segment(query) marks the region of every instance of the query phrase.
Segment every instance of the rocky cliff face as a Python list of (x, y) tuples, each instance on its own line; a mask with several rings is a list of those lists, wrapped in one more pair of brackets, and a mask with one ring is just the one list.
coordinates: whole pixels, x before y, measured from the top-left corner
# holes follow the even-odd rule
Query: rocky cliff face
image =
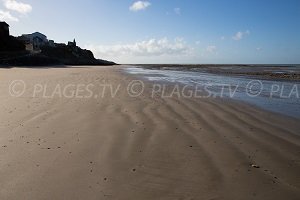
[(95, 59), (93, 54), (91, 51), (72, 46), (63, 45), (55, 47), (45, 46), (41, 48), (41, 52), (37, 53), (23, 52), (16, 52), (14, 53), (10, 52), (0, 53), (0, 65), (13, 66), (40, 66), (63, 65), (113, 65), (116, 63), (108, 61)]
[(25, 50), (25, 45), (14, 37), (13, 36), (10, 36), (6, 37), (0, 37), (0, 52), (12, 52)]
[(41, 50), (42, 50), (41, 54), (47, 57), (54, 59), (56, 59), (63, 64), (70, 65), (90, 64), (96, 63), (97, 61), (94, 57), (92, 52), (88, 50), (84, 50), (78, 47), (67, 46), (53, 47), (48, 46), (44, 46)]

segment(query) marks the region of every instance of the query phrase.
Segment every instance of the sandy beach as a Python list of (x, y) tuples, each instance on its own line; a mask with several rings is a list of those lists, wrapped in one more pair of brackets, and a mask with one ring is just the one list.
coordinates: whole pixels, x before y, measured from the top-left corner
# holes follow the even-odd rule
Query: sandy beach
[[(26, 200), (45, 199), (116, 199), (127, 200), (139, 199), (202, 200), (227, 199), (296, 200), (300, 199), (300, 125), (299, 120), (270, 113), (245, 104), (216, 99), (170, 98), (151, 97), (151, 84), (147, 83), (142, 95), (135, 97), (128, 95), (127, 86), (137, 77), (125, 74), (122, 70), (122, 66), (117, 67), (87, 67), (26, 69), (22, 68), (0, 69), (0, 95), (1, 99), (0, 118), (0, 199), (22, 199)], [(70, 88), (79, 86), (89, 90), (79, 89), (76, 95), (64, 90), (70, 84)], [(24, 93), (19, 93), (22, 85), (11, 88), (13, 82), (26, 83)], [(99, 91), (99, 84), (111, 85), (105, 91)]]

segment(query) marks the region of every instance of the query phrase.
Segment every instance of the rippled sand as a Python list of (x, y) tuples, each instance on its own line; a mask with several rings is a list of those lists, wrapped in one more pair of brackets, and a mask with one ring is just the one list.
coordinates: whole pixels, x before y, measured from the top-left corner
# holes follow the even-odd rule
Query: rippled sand
[[(300, 139), (299, 135), (300, 125), (299, 120), (274, 115), (243, 104), (209, 99), (165, 98), (151, 98), (150, 85), (147, 85), (143, 95), (133, 98), (129, 96), (126, 87), (134, 77), (126, 75), (118, 67), (92, 68), (85, 67), (81, 68), (33, 69), (0, 69), (1, 78), (0, 83), (0, 199), (139, 199), (260, 199), (264, 200), (289, 199), (300, 199)], [(48, 97), (58, 84), (63, 86), (69, 84), (92, 84), (96, 85), (102, 83), (112, 84), (114, 88), (122, 84), (114, 99), (111, 95), (89, 98), (68, 98), (54, 94), (53, 98)], [(14, 80), (23, 80), (26, 84), (26, 91), (20, 98), (11, 97), (8, 91), (9, 85)], [(47, 85), (48, 98), (43, 98), (42, 92), (33, 98), (34, 84)]]

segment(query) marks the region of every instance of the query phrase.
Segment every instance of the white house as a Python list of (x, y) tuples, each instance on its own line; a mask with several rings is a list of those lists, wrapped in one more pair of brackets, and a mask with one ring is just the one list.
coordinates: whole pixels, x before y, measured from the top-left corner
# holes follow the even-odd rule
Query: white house
[(48, 43), (47, 35), (46, 37), (44, 34), (37, 32), (30, 34), (26, 34), (22, 35), (22, 38), (24, 38), (28, 40), (30, 44), (32, 44), (34, 50), (40, 50), (40, 47), (44, 45), (47, 45)]

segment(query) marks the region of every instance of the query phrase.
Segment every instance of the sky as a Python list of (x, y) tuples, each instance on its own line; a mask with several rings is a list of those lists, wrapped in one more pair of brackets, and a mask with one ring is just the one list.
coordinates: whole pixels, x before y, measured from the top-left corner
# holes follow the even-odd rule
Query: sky
[(125, 64), (159, 63), (180, 64), (300, 64), (300, 0), (294, 0), (183, 0), (149, 0), (145, 1), (125, 0), (80, 0), (76, 1), (66, 0), (0, 0), (0, 21), (5, 21), (10, 24), (11, 34), (16, 36), (38, 31), (59, 43), (67, 43), (75, 38), (79, 47), (91, 49), (97, 58), (106, 59)]

